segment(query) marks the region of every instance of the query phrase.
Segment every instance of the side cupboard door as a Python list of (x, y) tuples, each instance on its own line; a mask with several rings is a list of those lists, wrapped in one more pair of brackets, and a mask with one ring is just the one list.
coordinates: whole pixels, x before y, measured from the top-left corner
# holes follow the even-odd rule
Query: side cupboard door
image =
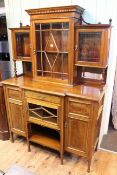
[(66, 151), (80, 155), (87, 155), (88, 151), (88, 144), (90, 137), (89, 132), (90, 116), (91, 110), (91, 106), (90, 102), (80, 100), (73, 98), (68, 98), (66, 104), (66, 112), (65, 129), (65, 149)]

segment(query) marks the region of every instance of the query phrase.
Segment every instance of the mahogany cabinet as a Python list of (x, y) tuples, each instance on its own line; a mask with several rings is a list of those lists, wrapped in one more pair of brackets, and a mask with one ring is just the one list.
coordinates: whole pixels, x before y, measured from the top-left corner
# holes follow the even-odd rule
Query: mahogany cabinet
[[(31, 151), (30, 147), (31, 141), (50, 148), (60, 152), (61, 164), (63, 163), (64, 152), (69, 152), (77, 155), (86, 157), (88, 161), (88, 172), (90, 171), (90, 167), (93, 154), (97, 148), (99, 137), (103, 106), (104, 96), (105, 92), (106, 74), (108, 66), (108, 55), (111, 25), (104, 24), (86, 25), (82, 24), (82, 16), (84, 9), (78, 6), (74, 6), (57, 7), (36, 9), (26, 10), (30, 17), (30, 28), (21, 27), (18, 29), (11, 29), (12, 37), (15, 67), (14, 71), (16, 76), (14, 78), (3, 81), (7, 110), (11, 141), (13, 138), (13, 133), (26, 137), (28, 146), (28, 151)], [(17, 76), (16, 63), (17, 59), (23, 61), (23, 76)]]

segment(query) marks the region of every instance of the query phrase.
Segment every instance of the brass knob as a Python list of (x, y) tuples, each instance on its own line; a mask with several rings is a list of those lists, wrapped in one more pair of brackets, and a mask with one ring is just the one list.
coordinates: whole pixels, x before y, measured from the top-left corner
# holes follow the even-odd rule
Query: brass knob
[(75, 51), (78, 50), (78, 45), (75, 45)]
[(34, 48), (33, 53), (34, 56), (36, 54), (36, 50)]

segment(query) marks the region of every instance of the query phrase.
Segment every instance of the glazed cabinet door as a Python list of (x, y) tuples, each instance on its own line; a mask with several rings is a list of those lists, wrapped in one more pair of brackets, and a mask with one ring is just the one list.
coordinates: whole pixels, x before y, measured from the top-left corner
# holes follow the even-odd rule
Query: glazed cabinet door
[(23, 115), (23, 107), (21, 102), (18, 102), (18, 100), (10, 99), (9, 100), (9, 111), (10, 121), (11, 129), (13, 132), (17, 132), (16, 133), (24, 136), (25, 134), (25, 121)]
[(70, 38), (69, 35), (69, 20), (67, 19), (58, 19), (54, 20), (55, 19), (51, 20), (51, 23), (50, 20), (38, 20), (34, 21), (33, 26), (33, 32), (34, 30), (33, 37), (33, 48), (34, 66), (35, 70), (34, 71), (34, 78), (37, 79), (43, 78), (44, 79), (50, 78), (53, 81), (62, 81), (67, 83), (68, 79), (68, 68), (69, 52), (68, 54)]
[(102, 67), (106, 67), (105, 62), (104, 64), (107, 54), (106, 56), (106, 52), (104, 52), (105, 44), (105, 40), (108, 38), (105, 38), (105, 30), (103, 29), (93, 29), (87, 28), (83, 29), (81, 28), (75, 30), (76, 39), (75, 48), (75, 56), (76, 64), (80, 66), (89, 66)]

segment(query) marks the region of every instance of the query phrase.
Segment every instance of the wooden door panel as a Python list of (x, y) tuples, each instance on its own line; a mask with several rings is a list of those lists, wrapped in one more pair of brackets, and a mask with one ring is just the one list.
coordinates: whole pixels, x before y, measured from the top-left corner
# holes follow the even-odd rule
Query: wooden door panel
[(25, 131), (24, 123), (22, 109), (22, 105), (20, 105), (13, 103), (9, 102), (10, 115), (11, 119), (11, 127), (21, 131)]
[(86, 121), (80, 120), (73, 118), (68, 118), (68, 123), (66, 131), (66, 147), (69, 149), (74, 149), (80, 151), (86, 152), (87, 151), (87, 147), (88, 131), (88, 122)]

